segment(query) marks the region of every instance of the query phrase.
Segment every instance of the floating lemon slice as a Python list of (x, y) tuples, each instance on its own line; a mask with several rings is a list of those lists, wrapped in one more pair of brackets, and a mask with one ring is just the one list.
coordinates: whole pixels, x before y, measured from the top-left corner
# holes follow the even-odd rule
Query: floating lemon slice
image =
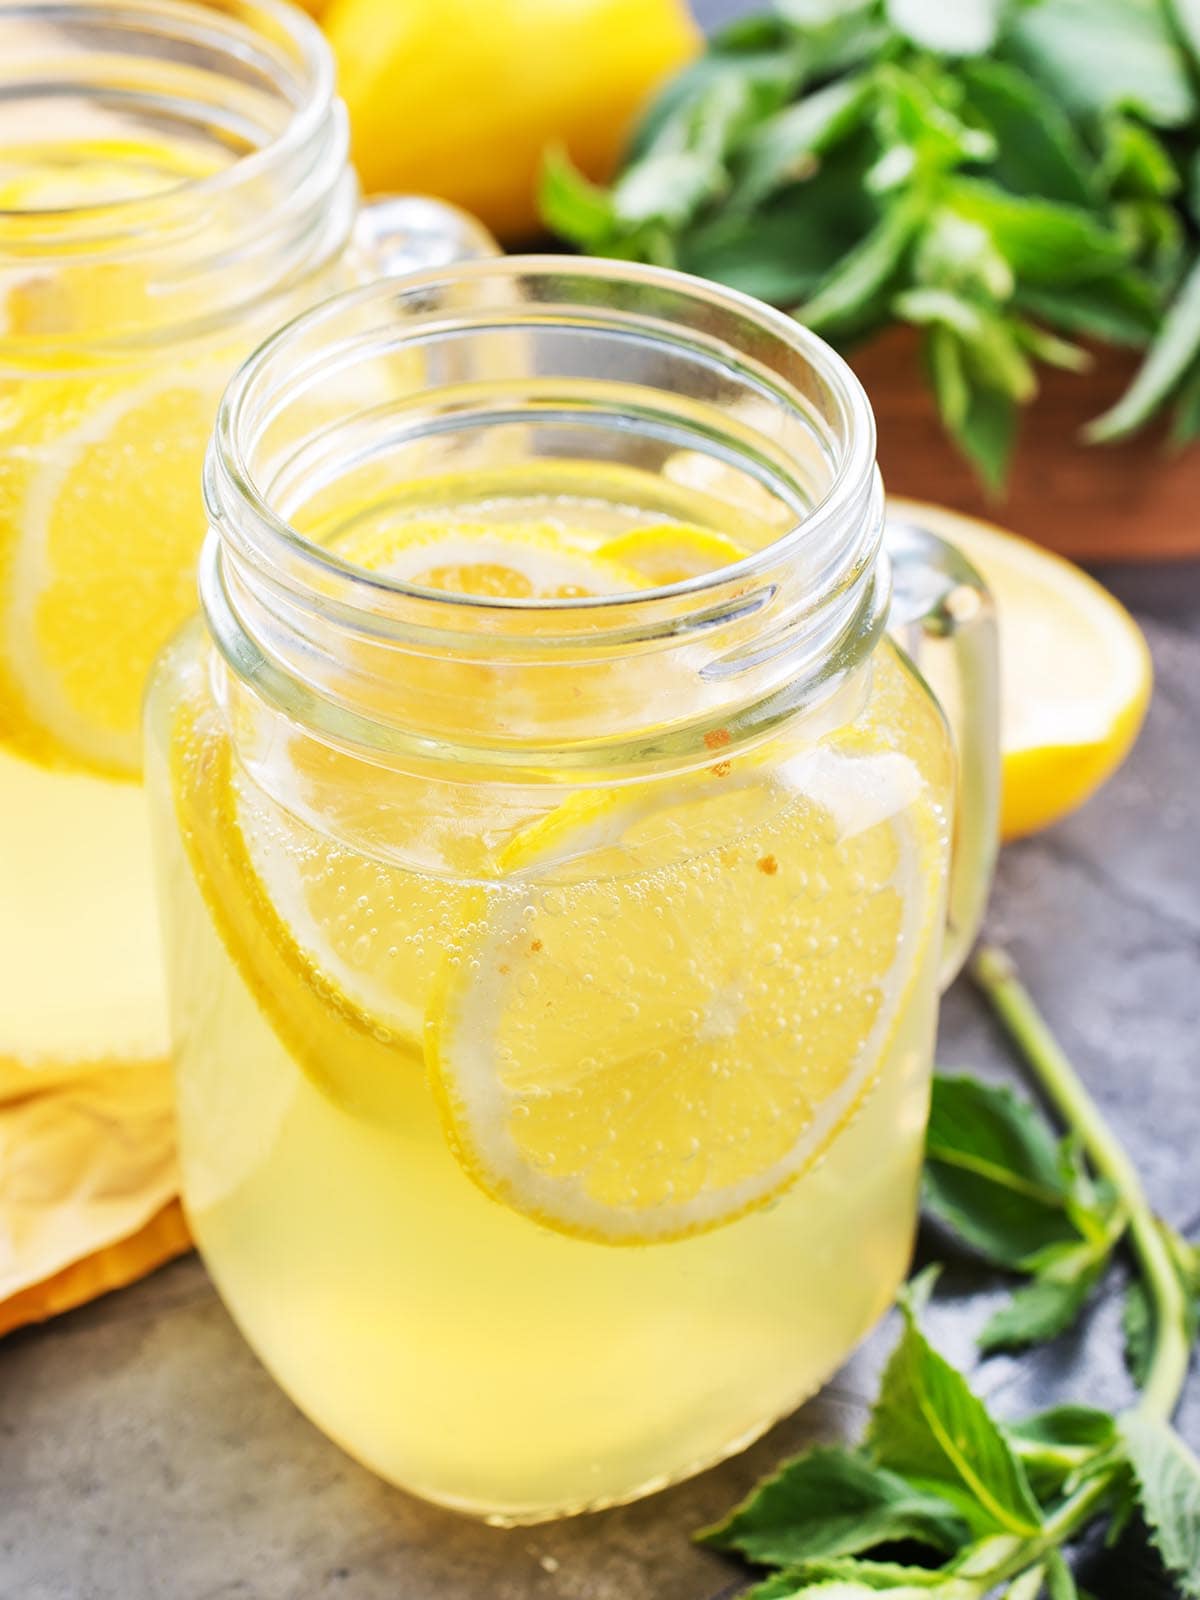
[(746, 549), (728, 536), (709, 529), (687, 524), (653, 524), (621, 535), (605, 544), (603, 554), (609, 560), (636, 571), (655, 586), (674, 584), (711, 572), (740, 561), (747, 553)]
[(0, 411), (0, 742), (44, 764), (132, 776), (140, 766), (140, 706), (144, 683), (158, 649), (195, 604), (194, 562), (205, 524), (197, 485), (220, 386), (215, 374), (194, 379), (166, 378), (131, 388), (129, 381), (48, 378), (13, 389)]
[(808, 1169), (871, 1087), (922, 967), (939, 908), (943, 839), (912, 762), (892, 750), (850, 755), (819, 745), (797, 755), (778, 777), (714, 778), (650, 795), (584, 794), (516, 836), (499, 857), (506, 892), (477, 890), (460, 949), (447, 960), (430, 1005), (425, 1055), (452, 1145), (469, 1175), (491, 1196), (557, 1231), (614, 1244), (644, 1244), (711, 1229), (769, 1201)]
[(893, 500), (891, 509), (952, 542), (977, 566), (996, 599), (1000, 635), (1003, 774), (1002, 835), (1016, 838), (1052, 824), (1080, 806), (1120, 766), (1141, 728), (1152, 687), (1152, 664), (1144, 637), (1126, 610), (1103, 588), (1074, 565), (1028, 541), (977, 520), (924, 504)]
[(426, 588), (468, 597), (510, 600), (557, 600), (625, 593), (646, 588), (647, 580), (638, 570), (603, 555), (572, 546), (570, 532), (551, 522), (477, 522), (440, 519), (410, 519), (384, 527), (356, 529), (335, 543), (337, 553), (376, 574)]

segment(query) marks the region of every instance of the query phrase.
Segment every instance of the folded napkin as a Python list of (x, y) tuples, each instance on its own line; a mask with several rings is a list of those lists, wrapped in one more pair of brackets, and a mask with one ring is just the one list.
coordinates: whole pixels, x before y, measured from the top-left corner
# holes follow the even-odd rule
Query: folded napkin
[(190, 1248), (191, 1241), (179, 1205), (171, 1076), (166, 1062), (74, 1067), (39, 1067), (0, 1062), (0, 1333), (56, 1314), (131, 1281)]

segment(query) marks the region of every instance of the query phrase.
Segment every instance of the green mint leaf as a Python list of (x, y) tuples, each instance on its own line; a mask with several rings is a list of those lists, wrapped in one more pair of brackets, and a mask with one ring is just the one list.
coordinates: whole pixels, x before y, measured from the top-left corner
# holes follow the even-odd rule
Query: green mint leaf
[(705, 53), (663, 85), (640, 120), (627, 155), (627, 166), (645, 157), (661, 140), (677, 138), (672, 128), (695, 128), (695, 108), (719, 81), (748, 86), (764, 114), (785, 104), (803, 80), (804, 68), (793, 40), (780, 22), (761, 17), (754, 28), (731, 29), (711, 40)]
[(1062, 1452), (1095, 1451), (1109, 1446), (1116, 1440), (1116, 1419), (1108, 1412), (1076, 1404), (1065, 1404), (1050, 1408), (1005, 1426), (1006, 1433), (1021, 1444)]
[(1006, 33), (1005, 49), (1071, 113), (1087, 118), (1122, 107), (1136, 110), (1158, 127), (1183, 126), (1195, 113), (1195, 101), (1185, 62), (1164, 19), (1160, 0), (1039, 0), (1014, 10)]
[(1141, 1280), (1134, 1280), (1128, 1286), (1123, 1304), (1122, 1321), (1125, 1361), (1131, 1376), (1138, 1387), (1143, 1387), (1149, 1375), (1154, 1349), (1154, 1317), (1147, 1291)]
[(1180, 176), (1168, 150), (1152, 130), (1127, 115), (1115, 114), (1106, 119), (1104, 126), (1104, 150), (1099, 169), (1101, 179), (1110, 195), (1146, 198), (1167, 198), (1177, 193), (1181, 186)]
[(687, 223), (709, 202), (728, 189), (727, 157), (745, 130), (774, 105), (775, 91), (761, 88), (749, 74), (726, 73), (717, 76), (662, 124), (640, 158), (627, 167), (613, 188), (612, 201), (617, 218), (629, 227), (656, 221), (676, 231)]
[(917, 47), (952, 56), (976, 56), (988, 51), (995, 43), (1005, 0), (955, 0), (951, 5), (942, 0), (887, 0), (887, 15), (893, 27)]
[(1111, 214), (1114, 231), (1121, 237), (1129, 254), (1151, 277), (1169, 288), (1174, 288), (1186, 251), (1186, 239), (1183, 224), (1171, 203), (1157, 199), (1131, 199), (1115, 202)]
[(803, 1596), (807, 1600), (876, 1600), (881, 1593), (895, 1600), (978, 1600), (979, 1592), (978, 1586), (963, 1580), (945, 1579), (933, 1586), (919, 1583), (874, 1583), (860, 1579), (817, 1579), (811, 1582), (801, 1578), (781, 1574), (745, 1592), (743, 1600), (792, 1600), (796, 1596)]
[(1022, 1573), (1010, 1583), (1004, 1592), (1004, 1600), (1036, 1600), (1042, 1595), (1045, 1585), (1045, 1566), (1040, 1564)]
[(1062, 339), (1044, 329), (1022, 319), (1014, 322), (1014, 331), (1019, 342), (1032, 356), (1048, 365), (1070, 372), (1081, 373), (1088, 371), (1094, 363), (1089, 351), (1079, 345)]
[(1168, 1424), (1135, 1411), (1121, 1417), (1119, 1425), (1134, 1474), (1138, 1502), (1157, 1550), (1189, 1600), (1200, 1600), (1200, 1463), (1177, 1433)]
[(679, 264), (687, 270), (712, 278), (789, 308), (811, 297), (853, 245), (869, 231), (879, 216), (879, 205), (864, 191), (863, 176), (874, 151), (870, 137), (856, 135), (824, 157), (812, 179), (783, 191), (752, 216), (742, 216), (726, 205), (717, 216), (694, 227), (679, 242)]
[(731, 201), (739, 212), (750, 211), (774, 191), (813, 174), (816, 158), (823, 155), (859, 125), (869, 105), (872, 85), (867, 73), (837, 80), (800, 100), (759, 126), (746, 140), (737, 158), (736, 185)]
[(1067, 1482), (1086, 1472), (1097, 1469), (1116, 1441), (1116, 1422), (1110, 1414), (1079, 1406), (1065, 1405), (1037, 1414), (1018, 1423), (1006, 1425), (1005, 1431), (1023, 1465), (1039, 1502), (1045, 1503), (1063, 1491)]
[(1050, 1244), (1071, 1240), (1076, 1236), (1065, 1214), (1066, 1196), (1053, 1137), (1040, 1113), (1006, 1088), (988, 1085), (972, 1078), (937, 1075), (934, 1082), (926, 1144), (925, 1207), (979, 1253), (998, 1265), (1019, 1269), (1032, 1254)]
[(1006, 482), (1017, 431), (1018, 404), (1009, 394), (997, 389), (977, 384), (972, 387), (971, 400), (966, 417), (954, 437), (961, 451), (977, 470), (986, 488), (994, 495), (1000, 495)]
[(539, 201), (542, 218), (551, 229), (562, 237), (589, 249), (601, 247), (611, 238), (615, 230), (615, 216), (610, 192), (587, 179), (574, 165), (562, 146), (552, 146), (546, 151), (540, 176)]
[(981, 385), (1000, 391), (1019, 403), (1029, 400), (1036, 391), (1036, 375), (1023, 349), (1016, 322), (992, 308), (944, 288), (922, 287), (900, 292), (892, 301), (893, 314), (920, 327), (942, 325), (954, 332), (962, 344), (966, 366)]
[(790, 1600), (794, 1595), (853, 1596), (884, 1594), (922, 1600), (978, 1600), (978, 1584), (949, 1575), (944, 1571), (887, 1562), (860, 1561), (852, 1558), (812, 1562), (778, 1574), (749, 1590), (743, 1600)]
[(757, 1564), (793, 1567), (812, 1558), (855, 1554), (885, 1543), (910, 1540), (944, 1551), (955, 1550), (969, 1533), (950, 1505), (932, 1492), (910, 1485), (903, 1477), (875, 1465), (860, 1454), (833, 1447), (818, 1447), (788, 1462), (720, 1523), (696, 1536), (710, 1547), (736, 1551)]
[(1011, 64), (991, 58), (964, 62), (960, 70), (967, 104), (994, 136), (997, 151), (988, 166), (989, 175), (1006, 190), (1081, 207), (1095, 205), (1097, 188), (1092, 159), (1058, 102), (1027, 74)]
[(1193, 266), (1178, 295), (1168, 311), (1161, 328), (1131, 385), (1112, 408), (1089, 425), (1086, 436), (1094, 442), (1109, 442), (1127, 437), (1141, 428), (1178, 386), (1188, 370), (1200, 356), (1200, 263), (1199, 259)]
[(1042, 286), (1017, 285), (1014, 305), (1060, 331), (1120, 345), (1141, 346), (1147, 343), (1157, 327), (1159, 318), (1157, 294), (1146, 280), (1130, 270), (1065, 290)]
[(1174, 28), (1178, 41), (1190, 58), (1194, 68), (1200, 67), (1200, 0), (1164, 0), (1169, 20)]
[(950, 329), (942, 325), (933, 325), (927, 332), (924, 347), (926, 365), (929, 372), (940, 416), (946, 429), (952, 434), (958, 433), (965, 424), (971, 401), (970, 387), (966, 376), (960, 341)]
[(1169, 437), (1170, 445), (1177, 450), (1187, 447), (1200, 438), (1200, 363), (1182, 382), (1176, 396)]
[(835, 334), (858, 326), (898, 272), (904, 257), (921, 223), (921, 209), (914, 199), (905, 196), (888, 207), (874, 228), (849, 252), (813, 296), (796, 310), (797, 318), (815, 331)]
[(1048, 1554), (1046, 1562), (1046, 1587), (1049, 1600), (1079, 1600), (1078, 1590), (1073, 1575), (1062, 1554), (1058, 1549), (1052, 1549)]
[(809, 1582), (837, 1579), (859, 1581), (871, 1589), (889, 1591), (897, 1585), (906, 1584), (925, 1590), (938, 1589), (947, 1583), (945, 1571), (893, 1562), (878, 1562), (850, 1557), (807, 1562), (793, 1572), (793, 1576)]
[(904, 1322), (903, 1333), (887, 1365), (868, 1429), (867, 1444), (879, 1466), (923, 1483), (937, 1493), (945, 1489), (965, 1494), (973, 1504), (983, 1532), (996, 1531), (1027, 1536), (1037, 1533), (1042, 1517), (1025, 1473), (1010, 1444), (961, 1374), (931, 1347), (918, 1326), (909, 1294), (900, 1301)]
[(987, 1354), (1003, 1351), (1016, 1351), (1051, 1340), (1073, 1326), (1090, 1297), (1095, 1281), (1094, 1275), (1066, 1281), (1039, 1278), (1015, 1291), (1008, 1302), (989, 1319), (979, 1336), (979, 1348)]
[(1126, 265), (1127, 251), (1122, 240), (1084, 209), (1034, 197), (1015, 195), (984, 179), (960, 177), (948, 189), (947, 203), (955, 213), (983, 227), (1018, 279), (1029, 285), (1054, 285), (1073, 284), (1104, 276)]

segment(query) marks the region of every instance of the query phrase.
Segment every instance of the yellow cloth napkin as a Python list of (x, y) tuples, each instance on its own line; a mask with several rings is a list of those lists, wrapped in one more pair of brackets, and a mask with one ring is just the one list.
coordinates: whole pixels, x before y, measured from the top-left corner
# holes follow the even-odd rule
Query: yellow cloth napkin
[(129, 1282), (191, 1246), (176, 1196), (178, 1191), (172, 1085), (166, 1062), (43, 1068), (0, 1062), (0, 1332), (56, 1314)]

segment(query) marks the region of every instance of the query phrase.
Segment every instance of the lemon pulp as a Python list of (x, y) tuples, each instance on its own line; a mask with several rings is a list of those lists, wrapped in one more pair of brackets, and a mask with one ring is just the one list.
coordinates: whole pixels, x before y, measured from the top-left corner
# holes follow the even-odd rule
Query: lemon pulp
[[(880, 647), (842, 728), (799, 719), (768, 748), (729, 751), (718, 737), (695, 771), (620, 788), (520, 790), (380, 771), (291, 730), (264, 769), (243, 770), (209, 692), (202, 637), (189, 630), (168, 655), (151, 702), (151, 772), (164, 865), (184, 1177), (191, 1221), (218, 1284), (251, 1341), (301, 1407), (381, 1474), (437, 1500), (510, 1521), (627, 1499), (732, 1450), (818, 1385), (887, 1303), (910, 1250), (929, 1068), (952, 763), (939, 713), (890, 645)], [(326, 536), (342, 556), (379, 573), (500, 603), (644, 587), (656, 537), (674, 566), (733, 532), (658, 518), (494, 506), (332, 518)]]

